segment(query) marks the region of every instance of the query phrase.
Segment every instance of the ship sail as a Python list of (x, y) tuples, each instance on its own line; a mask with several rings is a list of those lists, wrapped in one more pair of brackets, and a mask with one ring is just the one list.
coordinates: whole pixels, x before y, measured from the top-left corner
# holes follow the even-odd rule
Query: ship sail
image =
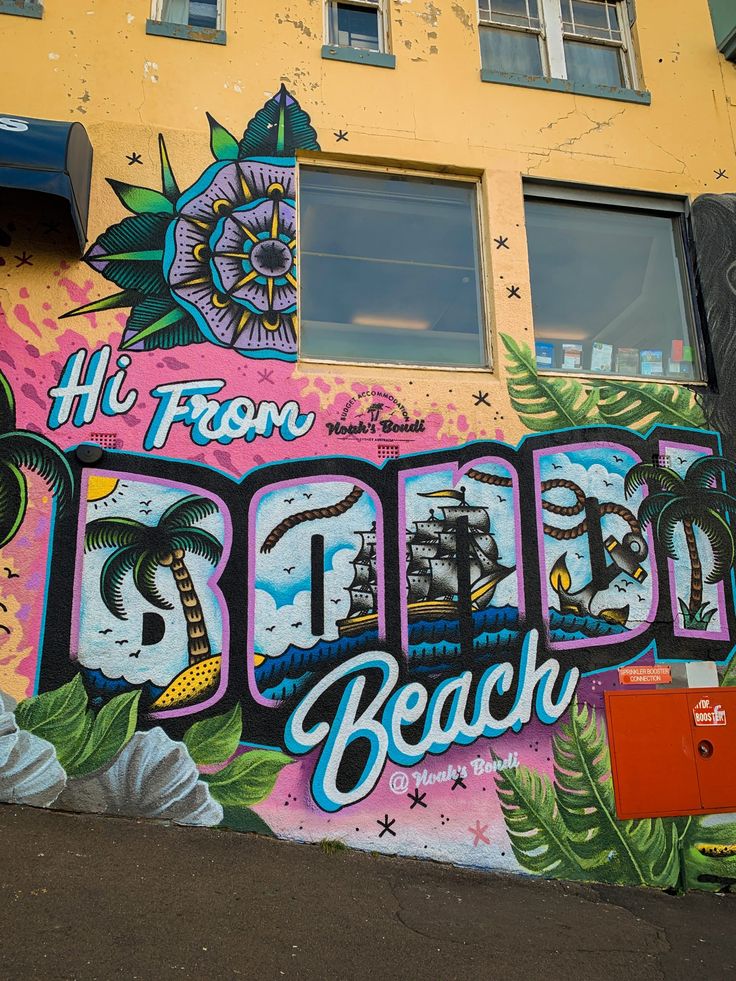
[(458, 591), (457, 530), (460, 519), (467, 521), (469, 551), (470, 593), (472, 608), (476, 610), (485, 609), (491, 602), (498, 583), (515, 570), (500, 563), (498, 545), (490, 529), (490, 515), (487, 508), (469, 505), (465, 501), (464, 491), (424, 493), (428, 497), (453, 496), (459, 503), (439, 508), (442, 518), (437, 518), (434, 510), (430, 510), (429, 520), (413, 521), (414, 529), (407, 529), (407, 599), (409, 620), (449, 618), (457, 615)]

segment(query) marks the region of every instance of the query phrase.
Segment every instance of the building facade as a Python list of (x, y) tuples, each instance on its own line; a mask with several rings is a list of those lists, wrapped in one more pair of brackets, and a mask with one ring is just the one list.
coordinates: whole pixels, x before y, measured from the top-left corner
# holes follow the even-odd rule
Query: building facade
[(131, 0), (125, 7), (96, 0), (0, 0), (6, 115), (0, 116), (0, 370), (0, 800), (215, 826), (570, 879), (718, 890), (736, 883), (736, 756), (735, 456), (736, 197), (736, 72), (728, 7), (703, 0), (355, 0), (351, 1)]

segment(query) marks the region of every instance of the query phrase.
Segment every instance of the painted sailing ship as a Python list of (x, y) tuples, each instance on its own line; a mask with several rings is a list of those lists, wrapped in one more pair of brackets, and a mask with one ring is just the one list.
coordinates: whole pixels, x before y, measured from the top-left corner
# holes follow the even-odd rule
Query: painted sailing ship
[(514, 571), (514, 567), (505, 566), (500, 563), (497, 543), (490, 531), (490, 516), (487, 508), (466, 504), (464, 488), (432, 492), (419, 496), (451, 498), (455, 503), (440, 507), (440, 518), (431, 508), (429, 519), (414, 522), (414, 530), (407, 530), (407, 563), (408, 617), (410, 622), (421, 620), (456, 619), (458, 614), (458, 584), (457, 531), (458, 525), (463, 519), (467, 522), (470, 574), (470, 598), (472, 611), (483, 610), (490, 604), (499, 582)]
[(354, 532), (360, 539), (360, 546), (355, 557), (352, 561), (353, 571), (353, 580), (349, 587), (345, 587), (350, 595), (350, 607), (346, 617), (337, 621), (338, 633), (342, 636), (358, 634), (377, 627), (378, 619), (376, 585), (376, 534), (375, 521), (370, 530)]

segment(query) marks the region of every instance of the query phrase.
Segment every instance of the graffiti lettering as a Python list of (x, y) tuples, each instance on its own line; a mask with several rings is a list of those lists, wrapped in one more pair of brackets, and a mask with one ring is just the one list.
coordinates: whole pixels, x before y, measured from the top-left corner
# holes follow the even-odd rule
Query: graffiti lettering
[[(442, 682), (430, 696), (424, 684), (413, 682), (397, 688), (399, 673), (397, 660), (387, 652), (369, 651), (339, 666), (319, 681), (293, 712), (286, 725), (285, 742), (292, 754), (304, 755), (324, 743), (312, 780), (313, 799), (326, 811), (336, 811), (365, 797), (375, 786), (387, 759), (399, 765), (415, 765), (428, 754), (441, 754), (453, 744), (468, 745), (482, 737), (496, 738), (511, 730), (517, 732), (532, 718), (533, 711), (544, 724), (554, 723), (570, 704), (580, 675), (576, 667), (565, 671), (557, 696), (553, 695), (561, 665), (551, 657), (537, 666), (538, 633), (533, 629), (525, 636), (518, 672), (510, 662), (492, 665), (480, 677), (472, 699), (473, 679), (470, 670)], [(307, 718), (330, 689), (350, 677), (334, 716), (309, 726)], [(368, 744), (368, 755), (360, 773), (347, 777), (340, 766), (350, 746), (360, 740)], [(503, 717), (495, 718), (492, 707), (493, 696), (510, 694), (515, 681), (516, 685), (512, 707)], [(366, 684), (366, 673), (376, 670), (382, 675), (379, 691), (361, 711)], [(407, 728), (424, 721), (421, 738), (412, 744)]]
[(151, 393), (159, 402), (144, 441), (144, 446), (147, 450), (163, 448), (174, 424), (179, 423), (191, 428), (191, 439), (200, 446), (215, 441), (226, 445), (239, 438), (251, 443), (258, 436), (269, 438), (276, 430), (284, 440), (290, 441), (305, 435), (312, 428), (315, 418), (314, 413), (302, 413), (297, 402), (291, 399), (280, 407), (270, 400), (257, 403), (243, 395), (221, 402), (206, 396), (217, 394), (224, 386), (222, 379), (180, 382), (158, 385)]

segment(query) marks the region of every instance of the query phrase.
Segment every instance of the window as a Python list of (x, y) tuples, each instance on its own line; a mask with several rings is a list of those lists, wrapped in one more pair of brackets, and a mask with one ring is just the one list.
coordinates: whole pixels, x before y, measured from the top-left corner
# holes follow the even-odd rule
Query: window
[(301, 357), (335, 361), (481, 367), (487, 364), (479, 250), (478, 187), (474, 180), (444, 180), (383, 171), (358, 171), (301, 166), (299, 222)]
[(528, 242), (537, 370), (657, 379), (701, 380), (703, 360), (697, 336), (685, 249), (684, 202), (656, 197), (588, 192), (528, 184), (525, 196), (526, 228)]
[(382, 0), (354, 0), (348, 3), (329, 0), (327, 7), (327, 36), (328, 44), (370, 51), (385, 52), (387, 48)]
[(633, 3), (623, 0), (493, 0), (479, 0), (481, 55), (483, 68), (491, 71), (529, 77), (567, 80), (574, 86), (603, 86), (618, 89), (635, 89), (637, 82), (631, 44), (630, 24), (633, 19)]
[(43, 18), (43, 3), (39, 0), (0, 0), (0, 14), (10, 14), (29, 17), (39, 19)]
[(154, 0), (152, 15), (153, 19), (160, 22), (197, 28), (219, 29), (223, 28), (224, 10), (224, 0)]

